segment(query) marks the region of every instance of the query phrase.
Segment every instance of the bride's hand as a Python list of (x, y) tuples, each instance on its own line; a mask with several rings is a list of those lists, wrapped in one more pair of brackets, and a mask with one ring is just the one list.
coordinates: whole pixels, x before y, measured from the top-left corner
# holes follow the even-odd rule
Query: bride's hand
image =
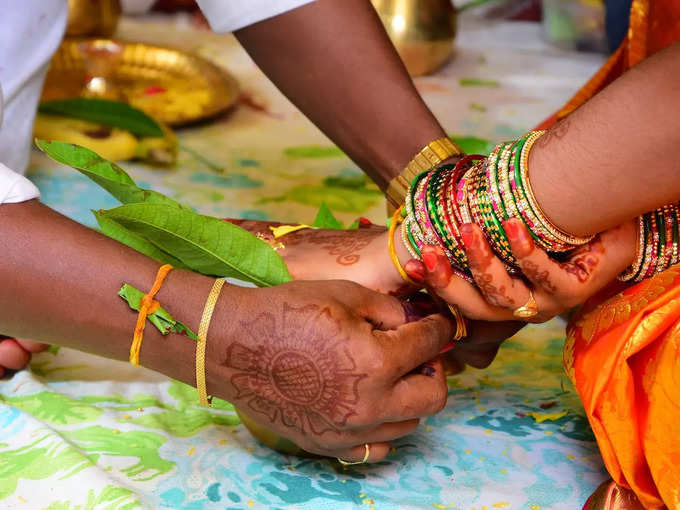
[(464, 315), (472, 319), (492, 321), (518, 320), (512, 312), (527, 303), (532, 291), (539, 313), (525, 321), (532, 322), (544, 322), (582, 303), (610, 282), (631, 263), (635, 249), (635, 225), (630, 222), (601, 234), (588, 244), (575, 250), (563, 262), (557, 262), (535, 246), (528, 231), (521, 220), (509, 219), (504, 225), (511, 247), (525, 278), (513, 277), (508, 274), (500, 260), (494, 255), (481, 230), (475, 225), (465, 225), (461, 227), (467, 255), (476, 286), (454, 276), (445, 254), (439, 247), (430, 246), (423, 248), (423, 262), (411, 260), (404, 266), (408, 273), (420, 278), (443, 299), (459, 308)]

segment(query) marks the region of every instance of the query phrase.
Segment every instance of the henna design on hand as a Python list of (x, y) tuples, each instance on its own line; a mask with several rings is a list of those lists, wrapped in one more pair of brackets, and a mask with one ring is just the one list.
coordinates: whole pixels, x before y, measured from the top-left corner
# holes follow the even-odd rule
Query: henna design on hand
[(367, 374), (357, 373), (356, 364), (347, 347), (338, 322), (332, 318), (328, 309), (312, 305), (297, 308), (284, 303), (282, 315), (276, 317), (271, 313), (262, 313), (251, 322), (241, 321), (242, 330), (253, 339), (249, 346), (237, 341), (228, 347), (223, 365), (237, 371), (230, 379), (237, 392), (236, 398), (245, 400), (248, 406), (253, 412), (265, 415), (273, 423), (280, 421), (284, 426), (295, 429), (304, 434), (309, 433), (320, 435), (328, 431), (337, 431), (354, 415), (359, 399), (358, 384)]
[(492, 263), (494, 255), (485, 243), (480, 238), (479, 234), (475, 234), (473, 242), (468, 249), (469, 266), (478, 287), (491, 305), (504, 308), (510, 308), (515, 306), (515, 301), (507, 293), (507, 288), (503, 285), (497, 287), (493, 282), (493, 275), (488, 270)]
[(348, 266), (359, 262), (360, 258), (359, 252), (368, 246), (373, 239), (375, 239), (378, 233), (383, 231), (383, 229), (366, 228), (364, 229), (345, 231), (328, 231), (310, 230), (302, 231), (291, 234), (291, 240), (287, 242), (288, 245), (307, 243), (318, 245), (327, 250), (329, 255), (336, 256), (336, 261), (339, 265)]
[(605, 253), (605, 248), (598, 236), (588, 244), (577, 249), (569, 258), (569, 260), (560, 264), (560, 268), (577, 278), (580, 283), (586, 283), (589, 279), (594, 269), (598, 266), (600, 259)]
[(523, 273), (529, 280), (553, 293), (557, 292), (557, 288), (550, 280), (550, 275), (549, 270), (541, 270), (538, 264), (530, 260), (526, 260), (521, 263), (521, 268)]

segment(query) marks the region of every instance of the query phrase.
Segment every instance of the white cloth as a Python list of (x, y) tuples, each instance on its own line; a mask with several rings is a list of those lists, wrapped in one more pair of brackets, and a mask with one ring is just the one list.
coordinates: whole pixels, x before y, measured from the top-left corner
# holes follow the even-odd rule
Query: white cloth
[[(60, 43), (65, 29), (67, 16), (67, 0), (0, 0), (0, 203), (25, 201), (40, 196), (37, 188), (22, 176), (28, 165), (35, 113), (50, 59)], [(220, 32), (231, 31), (274, 16), (308, 3), (314, 0), (199, 0), (199, 4), (213, 29)]]
[(283, 13), (309, 3), (314, 0), (196, 0), (214, 32), (230, 32)]

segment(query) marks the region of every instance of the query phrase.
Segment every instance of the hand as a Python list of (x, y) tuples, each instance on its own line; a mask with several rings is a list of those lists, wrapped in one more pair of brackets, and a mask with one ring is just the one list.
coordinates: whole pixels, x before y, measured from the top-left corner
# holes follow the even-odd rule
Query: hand
[(260, 424), (293, 441), (308, 452), (355, 461), (363, 459), (365, 442), (371, 445), (370, 462), (380, 461), (388, 454), (390, 441), (414, 431), (421, 417), (437, 413), (444, 407), (448, 391), (441, 363), (432, 361), (419, 371), (420, 365), (434, 359), (452, 335), (454, 326), (448, 318), (438, 314), (407, 323), (416, 317), (409, 305), (405, 307), (395, 298), (373, 292), (353, 283), (344, 281), (293, 282), (273, 288), (259, 289), (240, 289), (231, 306), (222, 309), (221, 316), (240, 319), (223, 321), (226, 333), (208, 344), (208, 389), (213, 394), (229, 400)]
[(403, 281), (394, 267), (389, 256), (387, 238), (388, 232), (386, 228), (371, 224), (362, 224), (357, 230), (339, 230), (305, 229), (293, 232), (275, 240), (269, 226), (280, 225), (277, 223), (247, 220), (230, 220), (257, 236), (275, 248), (284, 260), (293, 278), (297, 280), (349, 280), (375, 291), (395, 295), (407, 295), (412, 293), (415, 289)]
[(0, 377), (4, 376), (6, 370), (18, 370), (22, 369), (29, 363), (32, 353), (36, 353), (44, 351), (49, 345), (25, 339), (16, 339), (5, 337), (0, 335)]
[(478, 226), (469, 224), (461, 227), (463, 239), (476, 287), (459, 278), (454, 278), (446, 257), (440, 247), (424, 247), (423, 252), (423, 263), (413, 260), (406, 264), (405, 269), (421, 279), (446, 301), (459, 307), (463, 314), (472, 319), (495, 321), (517, 320), (512, 311), (528, 302), (532, 289), (539, 313), (528, 322), (544, 322), (583, 302), (614, 279), (632, 260), (635, 248), (635, 226), (630, 222), (601, 234), (588, 244), (575, 250), (562, 262), (556, 261), (535, 246), (528, 231), (521, 220), (509, 219), (504, 224), (512, 250), (526, 279), (510, 276), (499, 259), (494, 255)]

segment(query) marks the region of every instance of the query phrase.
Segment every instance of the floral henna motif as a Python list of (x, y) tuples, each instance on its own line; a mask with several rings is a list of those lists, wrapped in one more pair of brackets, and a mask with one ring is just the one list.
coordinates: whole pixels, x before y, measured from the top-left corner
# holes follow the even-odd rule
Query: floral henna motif
[(360, 256), (359, 252), (369, 245), (372, 240), (376, 238), (376, 229), (357, 230), (337, 232), (327, 231), (309, 231), (305, 232), (304, 241), (313, 244), (320, 245), (327, 250), (329, 255), (337, 257), (336, 262), (341, 265), (347, 266), (355, 264), (360, 260)]
[(523, 273), (529, 280), (553, 293), (557, 292), (557, 287), (550, 281), (549, 270), (541, 270), (537, 264), (530, 260), (528, 260), (521, 263), (521, 268)]
[(491, 305), (503, 308), (508, 308), (515, 307), (515, 300), (508, 296), (506, 287), (503, 285), (497, 288), (493, 283), (493, 276), (488, 273), (482, 273), (475, 275), (475, 282), (488, 301)]
[(575, 251), (570, 257), (568, 261), (560, 264), (560, 268), (569, 274), (575, 276), (581, 284), (588, 281), (592, 273), (596, 268), (605, 252), (605, 248), (598, 237), (588, 244)]
[(251, 347), (237, 342), (228, 348), (224, 365), (235, 370), (231, 382), (237, 390), (237, 398), (245, 400), (252, 411), (266, 415), (272, 424), (279, 421), (285, 426), (302, 432), (320, 435), (328, 431), (335, 431), (342, 427), (354, 413), (359, 400), (358, 384), (367, 374), (356, 373), (356, 365), (343, 341), (337, 322), (332, 319), (328, 310), (313, 305), (297, 308), (284, 304), (283, 315), (277, 318), (272, 313), (263, 313), (250, 322), (242, 321), (243, 331), (253, 339)]

